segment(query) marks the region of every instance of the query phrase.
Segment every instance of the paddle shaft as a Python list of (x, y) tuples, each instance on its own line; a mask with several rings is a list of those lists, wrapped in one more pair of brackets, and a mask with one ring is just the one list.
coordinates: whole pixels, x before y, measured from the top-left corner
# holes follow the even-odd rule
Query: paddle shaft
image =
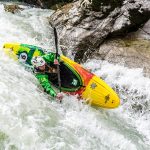
[[(53, 27), (54, 30), (55, 42), (56, 53), (56, 57), (55, 57), (58, 61), (58, 40), (57, 31), (55, 27)], [(60, 71), (60, 67), (58, 63), (57, 66), (57, 70), (58, 80), (59, 90), (61, 93), (61, 84)]]

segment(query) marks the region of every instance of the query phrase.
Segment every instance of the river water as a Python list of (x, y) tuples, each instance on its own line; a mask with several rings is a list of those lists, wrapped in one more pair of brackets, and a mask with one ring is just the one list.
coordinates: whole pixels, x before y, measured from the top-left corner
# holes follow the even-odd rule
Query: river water
[(111, 86), (117, 91), (121, 99), (121, 105), (119, 108), (112, 110), (94, 108), (79, 101), (73, 96), (65, 96), (61, 104), (55, 101), (52, 101), (48, 95), (44, 93), (35, 77), (16, 62), (5, 55), (1, 48), (4, 42), (14, 42), (25, 43), (44, 47), (52, 50), (54, 49), (53, 40), (53, 33), (48, 24), (47, 18), (53, 13), (52, 11), (20, 6), (25, 9), (15, 14), (12, 14), (4, 11), (4, 7), (0, 3), (0, 43), (1, 47), (0, 54), (0, 131), (0, 150), (78, 150), (146, 150), (150, 150), (150, 91), (150, 79), (143, 76), (142, 69), (131, 69), (118, 65), (114, 65), (107, 62), (103, 62), (99, 60), (90, 60), (83, 65), (91, 69), (96, 74), (101, 77)]

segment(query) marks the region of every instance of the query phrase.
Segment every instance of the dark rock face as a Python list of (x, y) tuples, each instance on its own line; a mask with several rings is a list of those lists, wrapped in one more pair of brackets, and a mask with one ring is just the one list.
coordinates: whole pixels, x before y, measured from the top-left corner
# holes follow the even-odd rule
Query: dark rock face
[(123, 1), (124, 0), (93, 0), (91, 6), (92, 10), (95, 11), (101, 11), (105, 13), (105, 14), (108, 13), (113, 10), (117, 7), (120, 6), (121, 8)]
[(127, 4), (127, 1), (121, 8), (121, 13), (117, 20), (115, 22), (114, 27), (114, 31), (113, 29), (111, 35), (124, 35), (124, 33), (127, 33), (131, 31), (135, 31), (144, 24), (150, 19), (150, 1), (144, 0), (139, 1), (137, 0), (130, 0)]
[(131, 37), (135, 39), (135, 38), (138, 39), (145, 39), (150, 40), (150, 20), (142, 27), (144, 28), (139, 29), (137, 32), (130, 34)]
[(74, 1), (72, 0), (22, 0), (23, 2), (31, 4), (36, 5), (42, 8), (51, 8), (51, 6), (52, 6), (59, 3), (68, 3)]
[[(92, 2), (89, 0), (82, 0), (82, 2), (80, 1), (75, 2), (62, 7), (62, 9), (57, 11), (51, 16), (50, 21), (54, 23), (58, 30), (59, 34), (60, 43), (64, 49), (69, 51), (74, 50), (71, 52), (75, 55), (75, 60), (79, 62), (83, 60), (84, 61), (93, 53), (98, 50), (101, 44), (107, 39), (113, 36), (123, 36), (132, 31), (136, 30), (146, 22), (150, 17), (150, 1), (146, 0), (128, 0), (124, 1), (118, 0), (103, 0), (99, 1), (93, 0)], [(116, 3), (112, 2), (116, 1)]]

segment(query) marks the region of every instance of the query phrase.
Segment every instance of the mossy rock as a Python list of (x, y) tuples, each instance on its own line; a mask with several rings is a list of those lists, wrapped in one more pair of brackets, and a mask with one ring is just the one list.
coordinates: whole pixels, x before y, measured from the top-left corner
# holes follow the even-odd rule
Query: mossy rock
[(8, 5), (4, 4), (4, 9), (6, 12), (10, 12), (14, 14), (15, 13), (19, 11), (20, 10), (24, 10), (17, 5)]
[(66, 3), (62, 2), (64, 3), (59, 3), (54, 5), (49, 8), (55, 10), (59, 9), (64, 10), (66, 7), (68, 11), (68, 5), (70, 9), (72, 5), (72, 3)]

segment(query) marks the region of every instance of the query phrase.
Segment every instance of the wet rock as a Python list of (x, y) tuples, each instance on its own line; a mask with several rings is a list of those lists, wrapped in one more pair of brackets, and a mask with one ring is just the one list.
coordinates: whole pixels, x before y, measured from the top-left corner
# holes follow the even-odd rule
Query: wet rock
[(101, 11), (107, 13), (108, 11), (108, 13), (116, 8), (116, 7), (121, 6), (122, 6), (123, 0), (92, 0), (91, 7), (92, 10), (95, 11)]
[(139, 29), (137, 32), (133, 33), (133, 32), (130, 34), (129, 35), (130, 37), (135, 38), (145, 39), (150, 40), (150, 19), (144, 26), (144, 27)]
[[(42, 8), (47, 8), (46, 3), (45, 5), (44, 0), (21, 0), (24, 2), (29, 4), (38, 6)], [(53, 0), (51, 0), (51, 1), (52, 1)]]
[(105, 60), (112, 63), (119, 64), (129, 67), (134, 68), (143, 68), (144, 75), (150, 77), (150, 65), (149, 67), (150, 61), (150, 20), (143, 26), (145, 27), (141, 28), (136, 32), (129, 33), (126, 37), (122, 38), (117, 38), (110, 40), (105, 41), (101, 46), (98, 51), (94, 51), (96, 52), (92, 54), (90, 58), (93, 58)]
[(23, 0), (23, 2), (34, 5), (38, 6), (42, 8), (55, 8), (56, 9), (65, 4), (74, 1), (72, 0)]
[(150, 18), (150, 1), (144, 0), (138, 1), (140, 0), (128, 0), (130, 1), (126, 1), (123, 6), (122, 6), (120, 10), (121, 10), (121, 14), (119, 14), (120, 16), (116, 19), (115, 23), (111, 32), (112, 32), (111, 35), (124, 35), (124, 33), (129, 33), (131, 31), (135, 31), (139, 29), (139, 27), (143, 26)]
[(111, 63), (118, 64), (133, 68), (143, 68), (143, 70), (145, 74), (145, 76), (150, 76), (150, 65), (149, 67), (150, 61), (150, 41), (145, 39), (140, 39), (134, 38), (131, 36), (127, 36), (127, 37), (120, 39), (114, 39), (110, 41), (108, 41), (102, 44), (99, 50), (94, 53), (91, 57), (92, 58), (100, 59), (105, 60)]
[[(112, 4), (113, 0), (111, 1), (106, 1), (101, 4), (97, 1), (98, 2), (97, 6), (98, 8), (97, 10), (89, 0), (84, 0), (82, 1), (78, 1), (64, 6), (58, 10), (51, 16), (50, 21), (56, 26), (58, 30), (60, 43), (64, 48), (70, 52), (72, 52), (75, 57), (75, 60), (79, 62), (84, 61), (88, 58), (91, 54), (96, 53), (100, 46), (106, 39), (118, 36), (124, 36), (128, 33), (136, 30), (146, 22), (150, 17), (150, 1), (144, 0), (128, 0), (124, 1), (119, 1), (113, 5)], [(93, 2), (97, 2), (95, 1), (93, 0)]]
[(15, 13), (19, 11), (19, 10), (23, 10), (23, 8), (21, 8), (17, 5), (8, 5), (4, 4), (4, 9), (6, 12), (10, 12), (14, 14)]

